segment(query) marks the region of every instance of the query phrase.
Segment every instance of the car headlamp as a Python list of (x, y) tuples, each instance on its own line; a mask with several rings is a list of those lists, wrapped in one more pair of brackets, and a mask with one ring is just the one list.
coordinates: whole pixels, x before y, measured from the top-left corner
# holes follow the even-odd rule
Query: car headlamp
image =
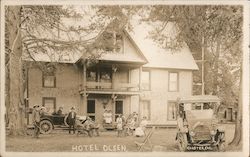
[(194, 131), (190, 131), (190, 136), (195, 136), (195, 132)]
[(210, 131), (211, 136), (212, 135), (215, 135), (217, 133), (215, 132), (217, 131), (214, 130)]

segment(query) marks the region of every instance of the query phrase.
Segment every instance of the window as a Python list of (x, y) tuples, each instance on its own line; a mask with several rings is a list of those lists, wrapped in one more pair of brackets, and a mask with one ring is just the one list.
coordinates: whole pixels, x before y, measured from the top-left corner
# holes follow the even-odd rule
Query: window
[(112, 51), (119, 53), (123, 53), (124, 51), (123, 49), (124, 45), (123, 47), (124, 42), (123, 37), (121, 34), (118, 34), (114, 32), (107, 32), (107, 31), (103, 33), (103, 42), (105, 46), (104, 45), (104, 50), (110, 52), (114, 52)]
[(90, 118), (94, 121), (95, 119), (95, 100), (87, 100), (87, 113)]
[(142, 71), (142, 81), (141, 79), (142, 83), (142, 90), (150, 90), (151, 86), (150, 88), (150, 71)]
[(178, 75), (178, 73), (174, 72), (169, 72), (169, 91), (174, 92), (178, 91), (178, 85), (179, 87), (178, 83), (178, 78), (179, 80)]
[(94, 70), (87, 70), (87, 81), (94, 82), (98, 81), (97, 80), (97, 72)]
[(150, 101), (148, 100), (143, 100), (142, 102), (141, 100), (142, 110), (142, 115), (141, 113), (142, 117), (140, 118), (145, 117), (149, 120), (151, 119), (151, 112)]
[(177, 115), (176, 104), (175, 102), (168, 102), (168, 108), (167, 115), (168, 113), (167, 118), (167, 119), (171, 121), (172, 120), (176, 120), (177, 116), (176, 118)]
[(43, 87), (55, 88), (56, 86), (56, 77), (52, 74), (43, 74)]
[(100, 78), (101, 82), (112, 82), (112, 74), (111, 70), (106, 69), (108, 70), (104, 69), (106, 70), (103, 69), (100, 73)]
[(47, 112), (50, 113), (56, 112), (56, 98), (54, 97), (44, 97), (43, 100), (43, 105), (41, 106), (45, 107)]
[(117, 118), (119, 114), (123, 114), (123, 101), (121, 100), (117, 100), (115, 103), (115, 120)]

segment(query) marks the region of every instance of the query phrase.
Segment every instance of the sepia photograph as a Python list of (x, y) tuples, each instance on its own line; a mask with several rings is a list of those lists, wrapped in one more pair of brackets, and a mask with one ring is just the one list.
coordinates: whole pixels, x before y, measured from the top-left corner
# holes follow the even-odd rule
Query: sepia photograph
[(176, 156), (181, 153), (191, 156), (195, 154), (229, 156), (234, 153), (249, 156), (249, 69), (248, 52), (249, 21), (247, 3), (217, 4), (189, 3), (153, 3), (113, 2), (96, 1), (92, 2), (76, 1), (72, 4), (68, 1), (57, 3), (11, 3), (4, 0), (1, 4), (1, 134), (1, 157), (21, 153), (28, 155), (37, 152), (51, 153), (58, 152), (63, 154), (84, 156), (97, 154), (101, 152), (124, 155), (128, 153), (138, 153), (143, 156), (153, 152), (166, 156), (171, 153)]

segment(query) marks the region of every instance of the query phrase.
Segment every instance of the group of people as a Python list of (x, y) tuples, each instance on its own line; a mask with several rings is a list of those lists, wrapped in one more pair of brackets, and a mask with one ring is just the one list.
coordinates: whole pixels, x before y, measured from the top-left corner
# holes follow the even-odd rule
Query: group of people
[[(37, 138), (38, 138), (40, 133), (40, 128), (41, 130), (40, 125), (41, 118), (45, 113), (46, 115), (46, 111), (45, 107), (41, 107), (38, 105), (34, 105), (33, 107), (32, 116), (32, 120), (34, 127), (34, 137)], [(70, 134), (72, 130), (73, 132), (74, 134), (76, 129), (75, 127), (76, 119), (76, 115), (77, 115), (74, 107), (73, 106), (67, 116), (67, 123), (69, 126), (69, 134)], [(63, 107), (59, 107), (59, 110), (55, 113), (52, 114), (62, 115), (63, 113)]]
[[(147, 123), (147, 118), (143, 117), (141, 121), (139, 123), (138, 113), (134, 112), (128, 116), (127, 121), (123, 115), (119, 114), (117, 118), (116, 119), (116, 126), (118, 133), (118, 137), (133, 135), (133, 134), (138, 137), (146, 135), (145, 134), (145, 130)], [(70, 135), (73, 131), (73, 134), (75, 134), (77, 128), (79, 134), (82, 130), (87, 132), (90, 137), (94, 131), (98, 137), (99, 135), (99, 124), (96, 124), (90, 117), (86, 117), (86, 119), (84, 120), (77, 120), (77, 114), (74, 107), (72, 107), (69, 112), (66, 116), (67, 117), (66, 121), (69, 126), (68, 130)], [(40, 107), (39, 105), (34, 105), (32, 115), (33, 122), (34, 128), (34, 137), (38, 139), (40, 132), (40, 126), (41, 116), (46, 113), (44, 107)], [(111, 110), (104, 112), (104, 117), (103, 117), (105, 122), (111, 124), (112, 122), (112, 114)], [(59, 110), (52, 114), (63, 115), (63, 107), (59, 107)]]
[(135, 135), (137, 137), (141, 137), (145, 135), (146, 126), (148, 122), (147, 123), (147, 118), (144, 116), (140, 122), (139, 121), (138, 114), (135, 112), (134, 112), (128, 116), (127, 120), (125, 120), (125, 116), (121, 115), (122, 114), (118, 115), (118, 116), (116, 120), (116, 126), (118, 134), (117, 136), (120, 137), (124, 136)]

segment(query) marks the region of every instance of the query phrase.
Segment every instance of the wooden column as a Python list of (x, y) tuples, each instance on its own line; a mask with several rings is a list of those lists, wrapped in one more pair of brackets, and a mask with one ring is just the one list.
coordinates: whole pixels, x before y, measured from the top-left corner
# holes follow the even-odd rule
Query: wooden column
[(83, 96), (82, 94), (83, 98), (83, 103), (80, 107), (80, 114), (82, 115), (86, 115), (87, 104), (87, 100), (86, 85), (86, 81), (87, 83), (86, 78), (86, 70), (87, 70), (86, 66), (86, 62), (84, 59), (83, 64), (83, 80), (82, 78), (83, 82), (82, 80)]
[[(142, 90), (142, 85), (141, 81), (142, 77), (142, 65), (139, 69), (139, 90), (140, 94)], [(140, 122), (141, 119), (141, 102), (140, 104), (141, 100), (141, 95), (138, 95), (139, 97), (138, 111), (138, 116)]]
[(110, 88), (115, 89), (116, 88), (115, 81), (115, 74), (117, 70), (117, 66), (116, 65), (112, 65), (112, 78), (111, 83), (112, 81), (112, 87)]

